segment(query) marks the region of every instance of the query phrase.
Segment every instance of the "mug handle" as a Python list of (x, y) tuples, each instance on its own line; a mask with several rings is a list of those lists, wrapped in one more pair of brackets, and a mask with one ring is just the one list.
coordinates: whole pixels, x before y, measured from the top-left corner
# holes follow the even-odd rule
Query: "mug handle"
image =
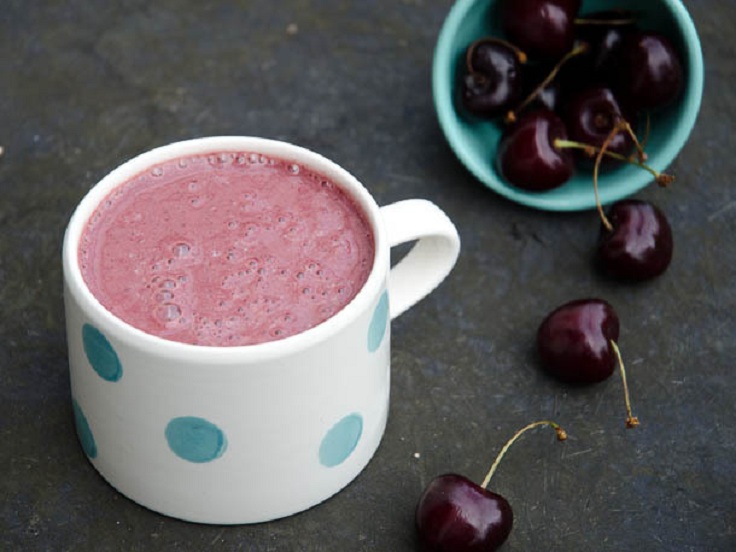
[(460, 249), (460, 239), (456, 228), (444, 212), (434, 204), (426, 200), (418, 199), (411, 199), (397, 202), (380, 208), (387, 232), (390, 248), (410, 241), (417, 241), (406, 255), (390, 270), (388, 278), (388, 289), (391, 319), (396, 318), (430, 293), (442, 282), (455, 265)]

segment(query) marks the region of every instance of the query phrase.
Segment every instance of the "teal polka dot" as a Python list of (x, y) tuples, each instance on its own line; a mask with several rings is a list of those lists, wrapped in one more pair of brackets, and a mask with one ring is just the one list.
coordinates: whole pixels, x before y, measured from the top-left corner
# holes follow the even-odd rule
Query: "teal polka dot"
[(185, 416), (172, 419), (168, 424), (165, 430), (165, 436), (171, 450), (182, 459), (195, 463), (204, 463), (212, 461), (220, 457), (225, 451), (227, 447), (227, 440), (222, 430), (212, 423), (200, 417)]
[(389, 306), (388, 293), (384, 291), (374, 311), (372, 319), (369, 327), (368, 336), (368, 350), (372, 352), (376, 351), (380, 346), (383, 340), (388, 323), (389, 311)]
[(77, 401), (73, 399), (72, 401), (75, 424), (76, 431), (84, 452), (89, 458), (95, 458), (97, 455), (97, 449), (94, 437), (88, 422)]
[(359, 414), (353, 413), (343, 418), (329, 430), (323, 439), (320, 447), (319, 454), (320, 463), (327, 467), (333, 467), (338, 465), (345, 461), (355, 449), (360, 439), (363, 428), (363, 419)]
[(103, 379), (112, 382), (118, 381), (122, 376), (122, 366), (116, 352), (105, 336), (96, 328), (89, 324), (85, 324), (82, 329), (83, 344), (87, 358), (95, 372)]

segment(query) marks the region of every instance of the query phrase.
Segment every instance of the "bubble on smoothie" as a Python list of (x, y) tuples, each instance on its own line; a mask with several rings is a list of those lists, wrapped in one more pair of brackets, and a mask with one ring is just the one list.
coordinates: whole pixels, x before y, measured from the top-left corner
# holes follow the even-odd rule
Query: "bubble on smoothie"
[(188, 256), (191, 251), (191, 247), (188, 243), (184, 242), (178, 242), (171, 248), (175, 256), (176, 257), (180, 258)]
[(167, 290), (163, 290), (158, 292), (155, 297), (158, 302), (164, 303), (170, 301), (174, 298), (174, 294), (170, 291)]
[(169, 323), (174, 321), (181, 317), (182, 312), (180, 307), (174, 303), (165, 303), (159, 307), (156, 311), (156, 315), (158, 319), (165, 323)]
[(249, 239), (255, 236), (259, 229), (259, 226), (251, 223), (252, 224), (248, 224), (243, 235), (244, 239)]
[(212, 154), (207, 156), (207, 160), (208, 164), (214, 167), (218, 167), (220, 164), (220, 156), (216, 154)]
[(293, 175), (297, 175), (301, 172), (301, 168), (298, 164), (294, 163), (293, 163), (288, 165), (288, 172)]
[(188, 160), (185, 158), (180, 158), (177, 164), (179, 168), (186, 168), (188, 164)]
[(154, 167), (151, 171), (151, 175), (155, 177), (161, 177), (164, 173), (164, 168), (160, 166), (156, 166), (158, 167)]
[(201, 189), (201, 185), (198, 180), (193, 180), (188, 183), (187, 188), (189, 191), (194, 192), (198, 191)]
[(176, 287), (176, 281), (171, 279), (166, 279), (161, 282), (161, 287), (165, 289), (172, 289)]

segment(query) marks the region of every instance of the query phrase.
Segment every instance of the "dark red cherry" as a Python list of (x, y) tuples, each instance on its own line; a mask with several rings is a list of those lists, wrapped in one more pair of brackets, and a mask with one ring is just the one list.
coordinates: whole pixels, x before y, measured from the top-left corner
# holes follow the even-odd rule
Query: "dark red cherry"
[(572, 48), (574, 40), (574, 20), (580, 8), (581, 0), (503, 0), (500, 13), (502, 28), (508, 39), (526, 52), (531, 58), (550, 59), (560, 58)]
[(503, 496), (487, 490), (488, 485), (503, 457), (516, 440), (527, 431), (542, 426), (548, 426), (554, 429), (560, 442), (568, 439), (565, 430), (553, 421), (544, 420), (531, 423), (517, 431), (500, 451), (480, 486), (463, 476), (455, 474), (446, 474), (433, 479), (420, 497), (415, 513), (416, 529), (424, 552), (492, 552), (497, 550), (507, 539), (512, 529), (514, 516), (510, 504)]
[(616, 202), (610, 207), (607, 218), (613, 229), (609, 229), (602, 223), (597, 250), (597, 260), (602, 269), (609, 274), (617, 278), (636, 281), (648, 280), (662, 274), (670, 264), (673, 252), (673, 241), (671, 228), (663, 212), (652, 204), (641, 200), (628, 199)]
[(554, 68), (548, 64), (530, 64), (524, 68), (524, 75), (523, 84), (524, 90), (522, 96), (525, 98), (531, 96), (533, 97), (524, 108), (531, 110), (542, 108), (558, 113), (561, 111), (563, 103), (563, 92), (558, 78), (553, 78), (550, 82), (545, 83), (550, 73)]
[[(625, 113), (611, 89), (604, 86), (594, 86), (579, 91), (570, 100), (567, 106), (565, 117), (565, 125), (570, 139), (600, 149), (608, 138), (607, 151), (626, 156), (634, 149), (634, 142), (631, 135), (626, 132), (619, 132), (609, 139), (611, 132), (619, 121), (630, 121), (630, 116)], [(612, 164), (612, 158), (607, 156), (602, 159)]]
[(503, 496), (485, 489), (463, 476), (455, 474), (447, 474), (435, 478), (425, 490), (419, 501), (416, 513), (416, 522), (418, 534), (424, 549), (428, 552), (488, 552), (496, 550), (503, 544), (511, 532), (513, 524), (513, 514), (511, 506)]
[(586, 14), (576, 20), (576, 35), (578, 39), (586, 42), (590, 45), (589, 58), (589, 64), (590, 78), (596, 82), (610, 83), (612, 76), (617, 73), (620, 62), (622, 48), (627, 38), (635, 32), (638, 24), (634, 13), (624, 10), (617, 10), (613, 9)]
[(637, 32), (627, 39), (621, 50), (621, 67), (617, 80), (617, 90), (636, 110), (648, 110), (661, 108), (673, 102), (682, 91), (684, 78), (683, 65), (675, 48), (665, 36), (655, 32)]
[(612, 306), (604, 300), (591, 298), (572, 301), (557, 308), (544, 319), (537, 332), (537, 346), (543, 368), (554, 377), (566, 382), (581, 384), (588, 384), (602, 381), (609, 377), (616, 368), (617, 356), (611, 342), (615, 342), (619, 335), (619, 319)]
[(569, 150), (555, 147), (555, 139), (565, 140), (567, 136), (565, 126), (560, 118), (550, 110), (538, 109), (524, 114), (513, 124), (506, 128), (501, 138), (497, 151), (497, 163), (500, 174), (512, 185), (529, 191), (545, 191), (561, 186), (571, 177), (574, 169), (573, 157)]
[(519, 99), (522, 89), (520, 65), (525, 62), (525, 55), (504, 41), (489, 37), (477, 41), (470, 45), (466, 52), (466, 68), (460, 84), (460, 97), (463, 107), (469, 112), (476, 115), (490, 118), (505, 114)]

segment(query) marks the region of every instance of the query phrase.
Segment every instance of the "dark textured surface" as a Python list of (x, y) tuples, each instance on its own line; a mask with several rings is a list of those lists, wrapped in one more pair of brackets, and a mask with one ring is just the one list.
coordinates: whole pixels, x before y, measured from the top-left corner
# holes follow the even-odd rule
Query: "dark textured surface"
[[(3, 0), (0, 10), (0, 140), (6, 151), (0, 162), (0, 497), (0, 550), (88, 550), (415, 551), (413, 512), (419, 494), (433, 476), (452, 470), (480, 481), (502, 444), (519, 427), (537, 418), (556, 418), (571, 434), (566, 444), (556, 443), (551, 431), (527, 435), (509, 454), (491, 483), (515, 507), (516, 523), (505, 551), (736, 551), (736, 387), (733, 382), (736, 353), (736, 200), (734, 196), (736, 5), (732, 0), (701, 0), (688, 5), (701, 35), (706, 65), (706, 87), (700, 118), (689, 142), (671, 168), (678, 181), (668, 192), (650, 187), (637, 196), (656, 201), (670, 217), (677, 245), (670, 270), (656, 282), (635, 286), (607, 282), (592, 271), (589, 255), (599, 226), (595, 213), (557, 214), (534, 211), (507, 202), (479, 185), (453, 157), (436, 123), (429, 90), (432, 47), (451, 2), (426, 0), (324, 1), (117, 0), (112, 2)], [(157, 515), (123, 498), (104, 482), (85, 459), (73, 432), (63, 320), (60, 248), (67, 217), (86, 191), (110, 169), (141, 151), (179, 139), (212, 134), (248, 134), (288, 140), (319, 151), (351, 170), (382, 203), (419, 196), (438, 203), (456, 222), (464, 244), (456, 271), (432, 296), (394, 322), (392, 404), (387, 432), (374, 460), (352, 485), (321, 506), (282, 521), (254, 526), (224, 527), (188, 524)], [(615, 378), (593, 388), (575, 389), (555, 383), (539, 372), (532, 349), (534, 330), (548, 310), (570, 299), (590, 295), (603, 296), (617, 308), (622, 326), (620, 345), (628, 366), (633, 402), (643, 426), (625, 431), (620, 381)]]

